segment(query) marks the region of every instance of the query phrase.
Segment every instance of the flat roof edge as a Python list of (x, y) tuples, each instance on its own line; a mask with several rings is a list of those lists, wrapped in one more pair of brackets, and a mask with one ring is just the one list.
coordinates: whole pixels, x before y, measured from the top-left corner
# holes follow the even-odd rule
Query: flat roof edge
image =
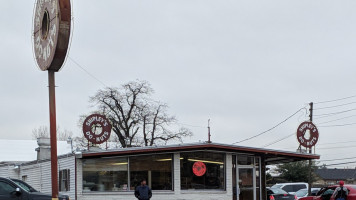
[(319, 159), (321, 156), (314, 154), (305, 154), (297, 152), (286, 151), (249, 147), (232, 145), (215, 143), (197, 143), (191, 144), (185, 144), (165, 146), (147, 147), (142, 147), (128, 148), (108, 151), (94, 152), (82, 152), (82, 158), (99, 157), (103, 157), (125, 155), (144, 154), (164, 152), (175, 152), (179, 151), (200, 150), (206, 150), (206, 149), (227, 151), (231, 152), (235, 152), (261, 154), (273, 156), (287, 156), (304, 159)]

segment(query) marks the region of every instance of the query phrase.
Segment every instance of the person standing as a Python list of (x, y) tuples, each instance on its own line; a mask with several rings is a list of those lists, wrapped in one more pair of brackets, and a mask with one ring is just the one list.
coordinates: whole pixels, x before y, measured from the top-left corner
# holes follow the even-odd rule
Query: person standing
[(335, 199), (336, 200), (347, 200), (348, 191), (346, 187), (344, 187), (344, 181), (339, 181), (339, 185), (341, 185), (335, 189), (333, 196)]
[(135, 192), (135, 197), (139, 200), (147, 200), (151, 199), (152, 195), (152, 192), (150, 188), (146, 184), (146, 179), (142, 179), (141, 184), (142, 185), (137, 186)]

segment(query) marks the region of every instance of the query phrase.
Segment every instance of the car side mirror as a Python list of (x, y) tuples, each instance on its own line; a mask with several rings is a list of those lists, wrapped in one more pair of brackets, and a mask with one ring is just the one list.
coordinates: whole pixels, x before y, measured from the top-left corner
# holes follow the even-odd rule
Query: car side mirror
[(21, 192), (20, 188), (16, 188), (14, 192), (13, 193), (18, 196), (20, 196), (22, 192)]

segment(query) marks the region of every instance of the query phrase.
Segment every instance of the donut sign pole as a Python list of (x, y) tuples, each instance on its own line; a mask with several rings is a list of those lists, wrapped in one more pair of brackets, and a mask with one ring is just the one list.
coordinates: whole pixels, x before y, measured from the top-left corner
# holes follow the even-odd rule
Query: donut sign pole
[(66, 57), (69, 44), (71, 25), (71, 5), (70, 0), (36, 0), (34, 12), (33, 31), (32, 33), (34, 54), (37, 65), (42, 71), (48, 71), (49, 93), (50, 132), (51, 158), (51, 170), (52, 192), (52, 200), (58, 200), (58, 178), (57, 149), (56, 126), (55, 85), (55, 72), (57, 72), (61, 69)]

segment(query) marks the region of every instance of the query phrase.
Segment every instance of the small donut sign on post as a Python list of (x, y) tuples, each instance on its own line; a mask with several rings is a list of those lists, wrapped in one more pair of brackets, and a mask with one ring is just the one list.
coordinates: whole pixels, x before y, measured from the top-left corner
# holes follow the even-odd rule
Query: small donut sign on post
[(112, 127), (110, 123), (107, 118), (103, 115), (97, 114), (92, 114), (86, 118), (83, 124), (83, 133), (86, 139), (90, 142), (94, 144), (100, 144), (105, 142), (109, 139)]
[[(317, 142), (319, 137), (319, 133), (317, 127), (311, 122), (307, 121), (300, 124), (297, 130), (297, 139), (301, 146), (303, 146), (307, 148), (310, 148), (316, 145)], [(309, 131), (309, 137), (306, 137), (306, 132)]]

